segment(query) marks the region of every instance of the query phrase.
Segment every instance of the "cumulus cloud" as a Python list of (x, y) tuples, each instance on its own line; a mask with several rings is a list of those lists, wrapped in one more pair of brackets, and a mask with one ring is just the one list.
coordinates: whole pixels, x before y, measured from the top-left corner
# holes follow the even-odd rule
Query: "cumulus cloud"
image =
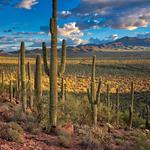
[(36, 0), (22, 0), (18, 5), (17, 3), (17, 8), (21, 8), (28, 9), (28, 10), (32, 8), (32, 6), (36, 5), (37, 3), (38, 5), (38, 1)]
[(67, 38), (67, 40), (70, 46), (71, 45), (78, 45), (84, 43), (85, 41), (80, 38), (83, 37), (84, 33), (76, 26), (76, 22), (72, 22), (72, 23), (65, 24), (62, 28), (60, 27), (58, 27), (58, 31), (59, 35), (65, 38)]
[[(124, 29), (133, 30), (139, 27), (145, 27), (149, 26), (150, 22), (150, 0), (119, 0), (121, 1), (115, 0), (81, 0), (78, 6), (75, 8), (69, 11), (70, 12), (71, 12), (71, 17), (78, 18), (76, 17), (80, 18), (78, 22), (77, 21), (78, 26), (82, 29), (87, 29), (95, 27), (106, 27), (119, 28)], [(93, 20), (97, 19), (96, 20), (96, 21)], [(90, 22), (87, 21), (90, 20)]]

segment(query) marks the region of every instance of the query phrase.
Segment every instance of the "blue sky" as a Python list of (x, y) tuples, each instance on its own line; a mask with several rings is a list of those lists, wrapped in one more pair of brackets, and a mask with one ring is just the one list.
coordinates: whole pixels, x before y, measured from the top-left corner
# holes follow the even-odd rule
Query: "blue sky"
[[(126, 36), (132, 36), (149, 35), (150, 33), (150, 0), (58, 0), (58, 20), (59, 42), (59, 46), (64, 37), (67, 41), (68, 45), (74, 45), (90, 43), (94, 43), (98, 44), (104, 41), (109, 41)], [(24, 40), (26, 42), (26, 46), (30, 49), (41, 46), (41, 41), (46, 41), (49, 46), (50, 40), (50, 36), (48, 33), (49, 24), (49, 20), (51, 15), (51, 0), (0, 0), (0, 48), (9, 51), (19, 49), (20, 41)]]

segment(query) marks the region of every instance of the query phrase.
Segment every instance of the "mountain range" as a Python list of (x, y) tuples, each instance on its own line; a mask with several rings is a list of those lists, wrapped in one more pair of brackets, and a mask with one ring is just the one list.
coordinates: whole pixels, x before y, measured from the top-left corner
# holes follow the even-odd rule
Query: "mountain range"
[[(87, 54), (100, 52), (106, 50), (141, 50), (150, 49), (150, 38), (148, 37), (144, 38), (136, 37), (125, 37), (118, 39), (114, 41), (103, 44), (90, 44), (74, 46), (68, 46), (67, 49), (68, 56), (74, 56), (83, 55)], [(42, 50), (40, 49), (35, 49), (31, 50), (28, 50), (27, 49), (26, 54), (30, 56), (35, 56), (37, 54), (42, 54)], [(2, 50), (0, 50), (0, 54), (1, 56), (10, 55), (15, 55), (19, 52), (17, 51), (16, 51), (8, 53)], [(58, 50), (58, 51), (60, 55), (61, 49)]]

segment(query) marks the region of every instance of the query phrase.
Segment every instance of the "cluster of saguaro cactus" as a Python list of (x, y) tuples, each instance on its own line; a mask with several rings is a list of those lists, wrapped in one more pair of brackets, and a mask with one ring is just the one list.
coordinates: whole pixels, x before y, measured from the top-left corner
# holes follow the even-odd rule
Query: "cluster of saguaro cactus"
[(134, 97), (134, 84), (135, 83), (131, 82), (131, 103), (129, 107), (129, 119), (128, 123), (130, 130), (132, 127), (133, 113), (133, 109)]
[(100, 102), (100, 98), (101, 84), (101, 79), (99, 79), (99, 81), (97, 91), (96, 90), (95, 75), (95, 70), (96, 56), (93, 56), (92, 69), (91, 81), (91, 85), (89, 89), (87, 89), (87, 93), (89, 102), (91, 106), (92, 118), (93, 123), (96, 127), (97, 123), (97, 112), (98, 106)]
[(27, 107), (26, 96), (26, 90), (25, 75), (25, 46), (24, 42), (21, 42), (20, 53), (20, 68), (21, 82), (21, 95), (22, 107), (22, 111), (25, 112)]

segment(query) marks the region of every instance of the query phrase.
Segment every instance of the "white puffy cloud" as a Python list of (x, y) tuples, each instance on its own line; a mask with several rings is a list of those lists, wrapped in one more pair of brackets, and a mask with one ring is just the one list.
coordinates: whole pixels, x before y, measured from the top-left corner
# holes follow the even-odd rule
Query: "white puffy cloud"
[(76, 22), (72, 22), (72, 23), (65, 24), (62, 28), (60, 27), (58, 27), (58, 31), (59, 35), (67, 39), (67, 40), (70, 46), (71, 45), (76, 45), (83, 44), (85, 41), (80, 38), (85, 34), (76, 26)]
[(32, 6), (38, 4), (38, 1), (36, 0), (22, 0), (21, 2), (17, 4), (17, 8), (21, 8), (28, 9), (28, 10), (32, 8)]

